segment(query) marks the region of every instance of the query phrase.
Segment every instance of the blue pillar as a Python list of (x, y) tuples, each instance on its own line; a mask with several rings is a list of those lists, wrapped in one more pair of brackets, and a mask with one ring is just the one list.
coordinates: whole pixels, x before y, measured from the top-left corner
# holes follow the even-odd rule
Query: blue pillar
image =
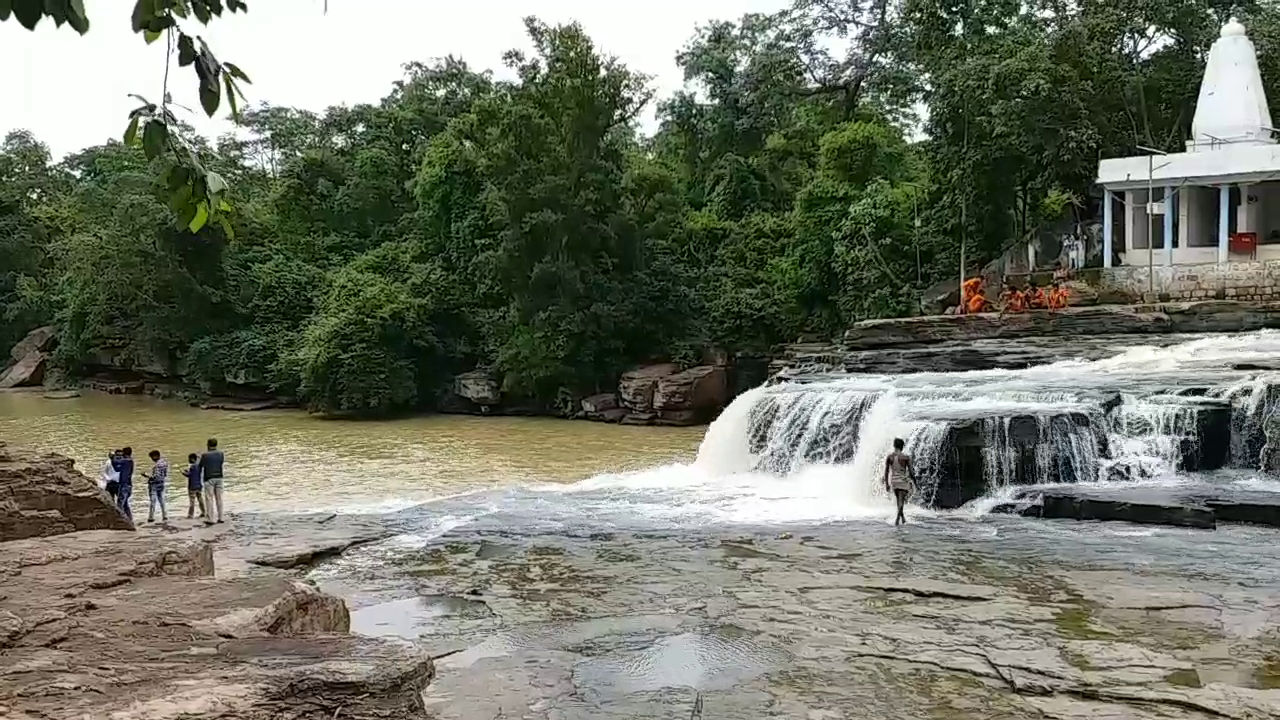
[(1164, 206), (1163, 231), (1164, 235), (1162, 247), (1166, 254), (1165, 265), (1172, 265), (1173, 235), (1176, 192), (1172, 186), (1166, 186), (1164, 190)]
[(1103, 266), (1109, 269), (1112, 265), (1113, 243), (1113, 193), (1109, 190), (1104, 188), (1103, 211), (1103, 218), (1104, 222), (1103, 231)]
[(1229, 262), (1229, 210), (1230, 186), (1220, 186), (1219, 191), (1219, 212), (1218, 235), (1218, 263), (1225, 263)]

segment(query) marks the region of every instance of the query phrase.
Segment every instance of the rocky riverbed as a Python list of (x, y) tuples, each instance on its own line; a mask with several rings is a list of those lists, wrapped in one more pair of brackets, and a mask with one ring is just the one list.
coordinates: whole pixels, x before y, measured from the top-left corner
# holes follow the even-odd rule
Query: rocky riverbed
[(440, 657), (425, 702), (436, 718), (829, 718), (1064, 719), (1275, 718), (1280, 705), (1280, 563), (1268, 548), (1274, 537), (1245, 527), (1205, 534), (1163, 529), (1156, 535), (1106, 532), (1115, 526), (1046, 523), (1013, 518), (976, 523), (955, 518), (925, 518), (903, 531), (878, 523), (843, 523), (791, 528), (707, 528), (700, 530), (530, 533), (500, 529), (497, 522), (421, 542), (408, 539), (360, 548), (313, 573), (322, 588), (352, 597), (352, 628), (370, 634), (414, 638)]
[(22, 720), (109, 718), (116, 720), (317, 718), (425, 718), (421, 693), (433, 675), (432, 659), (420, 648), (404, 642), (350, 635), (350, 614), (344, 600), (273, 568), (292, 568), (384, 536), (387, 531), (332, 516), (279, 519), (237, 528), (196, 528), (190, 520), (134, 531), (90, 480), (74, 470), (68, 459), (0, 446), (0, 700), (0, 716)]
[(769, 524), (741, 522), (742, 491), (713, 491), (672, 482), (645, 490), (667, 471), (564, 490), (519, 488), (473, 493), (386, 515), (238, 515), (227, 528), (194, 528), (184, 520), (139, 531), (82, 529), (56, 534), (96, 491), (55, 458), (2, 448), (0, 496), (46, 497), (45, 503), (0, 503), (4, 527), (41, 529), (0, 545), (0, 702), (7, 720), (265, 718), (584, 718), (982, 718), (1252, 719), (1276, 717), (1280, 701), (1280, 573), (1272, 530), (1224, 525), (1217, 532), (912, 511), (910, 527), (896, 530), (880, 520), (805, 521), (779, 496)]

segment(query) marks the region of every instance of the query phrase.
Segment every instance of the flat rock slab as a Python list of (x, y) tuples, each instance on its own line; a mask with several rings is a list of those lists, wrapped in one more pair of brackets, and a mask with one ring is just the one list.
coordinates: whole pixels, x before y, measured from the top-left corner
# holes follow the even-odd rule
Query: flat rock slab
[(313, 515), (252, 515), (238, 516), (235, 526), (221, 543), (226, 546), (222, 553), (229, 559), (259, 566), (280, 569), (299, 569), (336, 556), (354, 547), (384, 539), (394, 532), (376, 518), (328, 514)]
[(431, 658), (407, 643), (349, 636), (350, 615), (344, 601), (281, 573), (229, 579), (214, 578), (213, 543), (196, 537), (120, 531), (89, 531), (0, 543), (0, 703), (3, 717), (78, 720), (88, 717), (118, 720), (319, 719), (425, 718), (421, 693), (434, 674)]
[(996, 507), (993, 511), (1049, 519), (1066, 519), (1112, 521), (1212, 529), (1219, 523), (1242, 523), (1280, 528), (1280, 493), (1238, 490), (1228, 487), (1201, 485), (1176, 488), (1142, 486), (1109, 488), (1060, 486), (1049, 488), (1030, 487), (1020, 491), (1015, 501)]
[(1074, 307), (1053, 312), (1041, 311), (1007, 315), (988, 313), (969, 315), (944, 315), (862, 321), (844, 333), (843, 343), (846, 349), (859, 350), (938, 342), (999, 338), (1059, 336), (1083, 336), (1103, 334), (1131, 334), (1135, 335), (1206, 332), (1239, 332), (1280, 327), (1280, 302), (1199, 301), (1150, 305), (1114, 305)]

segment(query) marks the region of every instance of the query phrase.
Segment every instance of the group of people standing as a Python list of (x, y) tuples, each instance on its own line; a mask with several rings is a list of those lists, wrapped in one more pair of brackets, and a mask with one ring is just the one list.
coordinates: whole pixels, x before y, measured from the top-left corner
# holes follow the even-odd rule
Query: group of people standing
[[(224, 453), (219, 449), (217, 440), (211, 437), (206, 443), (206, 451), (200, 454), (190, 453), (187, 458), (187, 465), (179, 471), (187, 480), (188, 508), (187, 519), (194, 519), (197, 506), (205, 525), (223, 523), (223, 487)], [(100, 483), (124, 516), (133, 521), (131, 505), (133, 480), (136, 468), (131, 446), (111, 451), (101, 472)], [(149, 504), (148, 523), (154, 523), (157, 507), (163, 523), (168, 521), (165, 496), (170, 467), (168, 460), (157, 450), (151, 450), (148, 454), (152, 464), (150, 470), (137, 473), (147, 481)]]

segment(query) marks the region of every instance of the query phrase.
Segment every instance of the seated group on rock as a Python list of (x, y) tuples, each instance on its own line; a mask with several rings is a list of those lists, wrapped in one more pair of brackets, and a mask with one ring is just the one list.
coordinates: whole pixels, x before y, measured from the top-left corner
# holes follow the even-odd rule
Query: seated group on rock
[[(1025, 289), (1020, 289), (1011, 282), (1005, 281), (1003, 291), (1000, 296), (998, 309), (1002, 313), (1017, 313), (1040, 309), (1056, 310), (1068, 307), (1069, 301), (1069, 293), (1062, 278), (1055, 278), (1051, 288), (1038, 287), (1033, 281), (1028, 281)], [(986, 298), (983, 292), (983, 282), (981, 278), (971, 278), (963, 283), (960, 313), (973, 314), (993, 311), (992, 304)]]

